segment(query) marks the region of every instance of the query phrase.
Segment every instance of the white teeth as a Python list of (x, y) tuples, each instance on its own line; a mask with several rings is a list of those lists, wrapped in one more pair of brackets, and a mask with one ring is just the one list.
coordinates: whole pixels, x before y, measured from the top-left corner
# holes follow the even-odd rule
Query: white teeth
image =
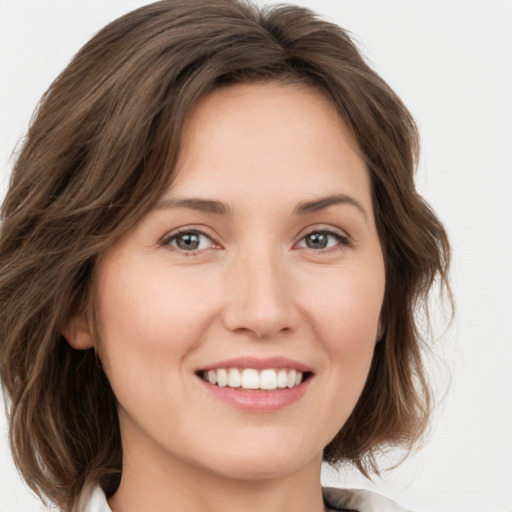
[(249, 368), (241, 370), (236, 368), (223, 369), (211, 369), (202, 373), (202, 377), (211, 384), (221, 387), (239, 388), (251, 390), (255, 390), (259, 389), (266, 390), (272, 390), (295, 387), (301, 384), (303, 379), (303, 373), (294, 369), (266, 369), (259, 371), (255, 369)]
[(241, 377), (239, 370), (235, 368), (231, 368), (230, 370), (229, 368), (228, 379), (228, 386), (234, 388), (240, 387), (242, 382)]
[(217, 373), (217, 385), (221, 387), (226, 387), (228, 383), (228, 376), (226, 370), (222, 369), (218, 369), (216, 373)]
[(217, 382), (217, 372), (213, 370), (209, 370), (207, 373), (207, 377), (209, 382), (212, 384), (216, 384)]
[(288, 379), (287, 373), (285, 369), (282, 369), (278, 372), (277, 377), (277, 387), (281, 388), (285, 388), (287, 387)]
[(288, 388), (291, 388), (295, 386), (297, 372), (293, 368), (288, 374), (287, 384)]
[(257, 370), (253, 369), (244, 369), (242, 375), (242, 382), (241, 386), (246, 389), (259, 389), (260, 385), (260, 378)]
[(265, 389), (269, 390), (277, 388), (277, 378), (276, 371), (272, 369), (266, 369), (261, 372), (260, 379), (260, 389)]

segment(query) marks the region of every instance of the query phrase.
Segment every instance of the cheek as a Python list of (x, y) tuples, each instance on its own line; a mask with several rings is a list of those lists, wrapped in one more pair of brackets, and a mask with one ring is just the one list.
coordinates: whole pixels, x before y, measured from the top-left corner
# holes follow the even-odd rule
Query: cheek
[(200, 290), (204, 283), (197, 283), (186, 278), (179, 280), (179, 272), (152, 272), (150, 268), (137, 271), (132, 268), (124, 272), (121, 267), (112, 272), (105, 273), (99, 292), (99, 313), (102, 324), (102, 336), (107, 344), (121, 344), (124, 350), (140, 350), (142, 354), (165, 349), (171, 352), (178, 350), (186, 340), (193, 339), (200, 322), (208, 313), (209, 307), (207, 302), (198, 300), (198, 296), (204, 297)]
[[(214, 292), (210, 279), (200, 278), (199, 273), (168, 271), (154, 265), (138, 265), (131, 261), (129, 267), (118, 261), (116, 265), (105, 266), (98, 289), (98, 313), (100, 320), (100, 355), (105, 371), (120, 403), (131, 402), (136, 397), (152, 396), (152, 400), (158, 400), (154, 389), (172, 388), (180, 382), (187, 382), (183, 377), (191, 371), (187, 357), (200, 346), (206, 330), (213, 320), (219, 305), (219, 294)], [(160, 395), (163, 400), (165, 393)]]
[(384, 274), (377, 265), (375, 272), (367, 272), (353, 268), (346, 268), (332, 275), (325, 283), (324, 293), (317, 286), (315, 294), (309, 294), (309, 312), (312, 326), (315, 330), (316, 338), (329, 361), (329, 366), (333, 382), (356, 395), (361, 391), (365, 383), (371, 362), (376, 341), (380, 314), (384, 291)]
[(315, 323), (324, 333), (323, 338), (335, 347), (357, 342), (368, 340), (372, 343), (375, 341), (384, 293), (384, 281), (383, 272), (374, 271), (369, 272), (364, 269), (348, 268), (348, 267), (324, 276), (322, 280), (317, 279), (314, 286), (308, 286), (309, 290), (315, 290), (303, 295), (308, 298), (307, 309), (315, 319)]
[(201, 339), (199, 318), (205, 315), (198, 310), (206, 306), (197, 300), (197, 293), (193, 293), (193, 287), (184, 283), (166, 282), (166, 274), (140, 270), (133, 266), (128, 270), (119, 265), (106, 267), (98, 292), (98, 313), (100, 320), (100, 357), (106, 374), (122, 410), (126, 413), (123, 417), (137, 422), (140, 427), (145, 424), (144, 418), (160, 418), (160, 422), (172, 420), (171, 411), (184, 409), (183, 394), (173, 392), (185, 380), (181, 377), (188, 370), (183, 362), (188, 354), (195, 349), (197, 341)]
[(365, 385), (373, 356), (384, 289), (384, 277), (378, 266), (374, 272), (347, 266), (321, 278), (317, 272), (315, 287), (309, 287), (308, 302), (303, 305), (304, 315), (309, 314), (308, 323), (313, 328), (317, 346), (316, 354), (321, 354), (321, 371), (318, 376), (317, 384), (321, 390), (322, 399), (312, 406), (310, 413), (323, 427), (322, 440), (326, 446), (347, 421), (355, 406)]

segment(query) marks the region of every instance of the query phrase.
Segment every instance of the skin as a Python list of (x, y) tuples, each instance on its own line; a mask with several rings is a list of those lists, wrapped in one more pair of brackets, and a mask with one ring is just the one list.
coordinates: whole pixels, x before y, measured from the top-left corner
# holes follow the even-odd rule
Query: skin
[[(385, 282), (384, 262), (373, 215), (369, 174), (356, 146), (331, 105), (318, 93), (299, 86), (269, 83), (230, 86), (216, 91), (202, 99), (187, 119), (177, 176), (158, 207), (148, 214), (102, 259), (97, 286), (97, 306), (101, 332), (100, 355), (118, 401), (123, 445), (123, 474), (119, 491), (108, 501), (114, 512), (209, 511), (323, 511), (320, 482), (322, 450), (346, 422), (359, 397), (367, 377), (378, 333)], [(214, 397), (195, 374), (198, 368), (226, 359), (244, 356), (266, 357), (285, 356), (308, 365), (314, 372), (303, 397), (276, 412), (243, 411)], [(229, 215), (171, 206), (176, 198), (199, 198), (223, 202)], [(351, 199), (303, 214), (293, 213), (298, 204), (341, 193)], [(90, 348), (93, 340), (87, 327), (77, 321), (69, 327), (68, 338), (75, 348)], [(187, 253), (174, 235), (177, 229), (202, 232), (199, 249)], [(327, 230), (339, 234), (325, 236), (326, 247), (310, 246), (311, 234)]]

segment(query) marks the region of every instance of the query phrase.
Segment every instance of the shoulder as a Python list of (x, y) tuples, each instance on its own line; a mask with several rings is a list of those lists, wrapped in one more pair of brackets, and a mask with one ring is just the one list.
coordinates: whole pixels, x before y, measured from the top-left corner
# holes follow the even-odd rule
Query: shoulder
[(341, 489), (330, 487), (323, 487), (323, 494), (326, 506), (334, 510), (343, 510), (357, 512), (411, 512), (401, 507), (391, 500), (385, 497), (373, 492), (361, 489)]

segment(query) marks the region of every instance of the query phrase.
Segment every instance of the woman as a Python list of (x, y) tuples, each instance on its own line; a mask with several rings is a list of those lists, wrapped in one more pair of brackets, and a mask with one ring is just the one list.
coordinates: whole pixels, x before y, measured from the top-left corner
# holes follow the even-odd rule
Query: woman
[(384, 498), (350, 491), (320, 489), (320, 463), (354, 464), (366, 475), (378, 471), (376, 455), (391, 444), (411, 450), (425, 428), (432, 402), (422, 366), (421, 340), (415, 316), (436, 278), (445, 283), (449, 256), (448, 242), (442, 225), (414, 189), (413, 175), (418, 149), (416, 128), (407, 110), (381, 78), (367, 66), (345, 31), (296, 6), (263, 10), (235, 0), (170, 0), (148, 5), (113, 22), (88, 42), (46, 93), (18, 159), (3, 207), (0, 247), (0, 358), (2, 382), (9, 402), (11, 444), (16, 464), (33, 490), (66, 511), (254, 510), (380, 510), (389, 505)]

